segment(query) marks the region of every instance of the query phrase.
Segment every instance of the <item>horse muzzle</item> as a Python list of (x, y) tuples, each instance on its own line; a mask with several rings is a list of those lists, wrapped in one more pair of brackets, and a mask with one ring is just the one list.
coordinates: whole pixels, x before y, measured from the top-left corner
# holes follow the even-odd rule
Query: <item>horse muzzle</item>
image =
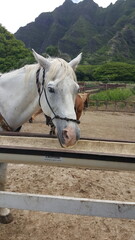
[(70, 147), (74, 146), (79, 139), (80, 137), (80, 130), (77, 124), (73, 123), (74, 124), (69, 125), (71, 124), (67, 125), (67, 127), (63, 128), (64, 129), (60, 131), (60, 129), (57, 129), (57, 135), (60, 143), (62, 147), (67, 148), (65, 147)]

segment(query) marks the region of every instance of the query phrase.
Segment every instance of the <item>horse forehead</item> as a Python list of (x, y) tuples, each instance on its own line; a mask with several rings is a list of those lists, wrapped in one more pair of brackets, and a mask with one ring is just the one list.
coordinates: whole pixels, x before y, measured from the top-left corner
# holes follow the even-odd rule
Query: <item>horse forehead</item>
[(65, 77), (64, 79), (57, 79), (52, 82), (52, 81), (48, 84), (51, 85), (55, 86), (59, 88), (66, 89), (70, 89), (79, 88), (79, 86), (75, 80), (69, 77)]

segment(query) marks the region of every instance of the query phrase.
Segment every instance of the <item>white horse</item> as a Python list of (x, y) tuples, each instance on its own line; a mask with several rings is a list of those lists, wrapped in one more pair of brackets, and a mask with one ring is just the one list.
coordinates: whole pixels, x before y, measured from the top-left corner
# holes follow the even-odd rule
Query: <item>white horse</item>
[[(74, 71), (81, 59), (81, 53), (74, 59), (68, 63), (62, 59), (58, 58), (45, 58), (38, 54), (33, 50), (34, 57), (38, 63), (37, 64), (27, 65), (17, 70), (7, 73), (1, 75), (0, 78), (0, 131), (15, 131), (21, 126), (41, 107), (45, 115), (50, 117), (57, 130), (57, 135), (60, 143), (62, 147), (73, 146), (80, 137), (80, 131), (78, 125), (74, 108), (74, 104), (77, 93), (79, 88), (76, 77)], [(7, 164), (3, 163), (0, 163), (0, 190), (4, 192), (4, 187), (6, 179)], [(9, 209), (0, 208), (0, 222), (4, 223), (8, 223), (12, 221), (12, 216)]]

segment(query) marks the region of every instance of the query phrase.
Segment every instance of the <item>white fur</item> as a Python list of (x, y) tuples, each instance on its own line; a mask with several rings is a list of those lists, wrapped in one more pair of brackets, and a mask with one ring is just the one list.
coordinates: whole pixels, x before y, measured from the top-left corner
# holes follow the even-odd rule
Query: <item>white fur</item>
[[(67, 63), (61, 59), (46, 59), (38, 54), (33, 50), (34, 55), (37, 62), (37, 64), (29, 65), (14, 71), (7, 73), (1, 75), (0, 80), (0, 112), (10, 127), (15, 130), (29, 119), (35, 111), (36, 112), (39, 108), (39, 95), (37, 90), (36, 81), (36, 73), (40, 66), (39, 82), (42, 83), (43, 71), (42, 67), (45, 68), (46, 73), (45, 80), (45, 86), (48, 98), (54, 112), (58, 115), (69, 118), (76, 119), (74, 108), (74, 103), (77, 92), (78, 86), (75, 74), (73, 70), (79, 63), (81, 59), (81, 55), (80, 55), (69, 63)], [(63, 132), (63, 128), (64, 129), (69, 126), (77, 132), (78, 131), (77, 124), (73, 122), (68, 123), (64, 120), (56, 120), (55, 118), (54, 123), (58, 128), (59, 132)], [(7, 165), (3, 163), (0, 163), (0, 190), (4, 190), (5, 180), (6, 182), (6, 173)], [(41, 106), (44, 113), (52, 118), (54, 117), (54, 114), (50, 108), (45, 98), (44, 94), (42, 94), (41, 99)], [(9, 209), (0, 209), (0, 214), (5, 216), (9, 214)], [(54, 88), (55, 94), (49, 92), (50, 86)], [(2, 129), (0, 126), (0, 132)], [(67, 128), (66, 132), (69, 130)]]

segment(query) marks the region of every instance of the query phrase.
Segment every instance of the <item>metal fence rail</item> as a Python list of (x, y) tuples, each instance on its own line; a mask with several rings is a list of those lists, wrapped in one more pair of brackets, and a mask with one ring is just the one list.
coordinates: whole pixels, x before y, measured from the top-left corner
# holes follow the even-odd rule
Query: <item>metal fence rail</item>
[(52, 213), (60, 213), (76, 215), (93, 216), (111, 218), (135, 219), (135, 203), (133, 202), (122, 202), (118, 201), (100, 200), (81, 198), (66, 197), (60, 196), (40, 195), (34, 194), (18, 193), (0, 192), (0, 207), (5, 207), (25, 210), (40, 211)]
[[(114, 143), (114, 142), (109, 141), (109, 146), (114, 144), (119, 145), (124, 144), (124, 146), (129, 148), (129, 151), (128, 155), (122, 154), (97, 153), (85, 151), (85, 152), (69, 150), (45, 149), (41, 148), (37, 149), (38, 148), (34, 149), (30, 147), (21, 147), (0, 145), (0, 162), (22, 163), (31, 164), (42, 164), (55, 166), (72, 167), (87, 167), (96, 169), (113, 170), (135, 170), (135, 143), (123, 141)], [(103, 200), (99, 200), (80, 198), (58, 196), (42, 195), (23, 193), (2, 192), (0, 194), (0, 207), (3, 208), (5, 207), (26, 210), (41, 211), (53, 213), (59, 213), (80, 215), (91, 216), (106, 217), (111, 218), (122, 218), (135, 219), (135, 202), (126, 202)], [(9, 142), (9, 137), (15, 138), (15, 136), (11, 134), (10, 136), (1, 136), (2, 140), (3, 139), (7, 138)], [(31, 138), (29, 135), (27, 140), (31, 142)], [(38, 141), (38, 136), (34, 138), (36, 138), (36, 145)], [(46, 139), (40, 137), (40, 141), (44, 140)], [(18, 136), (16, 134), (16, 142), (18, 142), (17, 138)], [(26, 138), (22, 134), (21, 138)], [(97, 140), (94, 140), (96, 144)], [(49, 138), (46, 140), (49, 141)], [(132, 151), (132, 154), (129, 153)]]

